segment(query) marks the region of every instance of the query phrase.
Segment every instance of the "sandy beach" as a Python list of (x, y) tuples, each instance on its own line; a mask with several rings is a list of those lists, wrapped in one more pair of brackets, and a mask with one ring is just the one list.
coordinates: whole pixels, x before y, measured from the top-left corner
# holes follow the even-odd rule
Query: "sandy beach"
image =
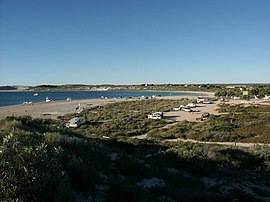
[[(6, 118), (8, 116), (18, 116), (29, 115), (35, 118), (56, 118), (65, 114), (70, 113), (76, 113), (80, 112), (84, 109), (94, 106), (123, 101), (128, 100), (124, 98), (118, 99), (103, 99), (97, 98), (99, 99), (84, 99), (80, 100), (62, 101), (54, 101), (46, 103), (46, 102), (21, 105), (16, 105), (10, 106), (0, 107), (0, 119)], [(156, 99), (180, 99), (184, 98), (193, 99), (197, 98), (197, 96), (189, 95), (191, 96), (168, 96), (156, 97)], [(202, 92), (204, 95), (204, 97), (213, 97), (213, 93), (208, 93)], [(140, 98), (134, 98), (131, 100), (137, 100)], [(80, 109), (76, 109), (80, 104)], [(200, 91), (196, 93), (201, 93)]]
[[(16, 105), (10, 106), (0, 107), (0, 119), (2, 119), (8, 116), (12, 116), (12, 115), (16, 116), (29, 115), (33, 117), (34, 118), (56, 118), (57, 116), (61, 116), (68, 113), (74, 113), (82, 111), (84, 108), (88, 108), (92, 106), (95, 106), (122, 101), (125, 99), (84, 99), (86, 100), (82, 100), (60, 101), (54, 101), (46, 103), (45, 102), (41, 103), (35, 103), (28, 105), (29, 104), (23, 105)], [(80, 108), (76, 110), (76, 109), (80, 104)]]

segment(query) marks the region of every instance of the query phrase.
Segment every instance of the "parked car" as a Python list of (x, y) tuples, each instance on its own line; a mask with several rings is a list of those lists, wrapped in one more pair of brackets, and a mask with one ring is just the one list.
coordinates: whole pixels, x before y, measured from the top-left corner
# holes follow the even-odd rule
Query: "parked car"
[(183, 108), (183, 111), (187, 112), (191, 112), (193, 111), (189, 108)]
[(163, 117), (163, 112), (156, 112), (150, 115), (148, 115), (148, 119), (162, 119)]
[(173, 111), (178, 111), (182, 109), (179, 107), (175, 107), (174, 106)]
[(188, 103), (188, 105), (187, 106), (191, 108), (195, 108), (196, 106), (196, 104), (192, 103)]
[(206, 112), (205, 112), (203, 113), (202, 114), (202, 118), (206, 118), (210, 116), (210, 113)]

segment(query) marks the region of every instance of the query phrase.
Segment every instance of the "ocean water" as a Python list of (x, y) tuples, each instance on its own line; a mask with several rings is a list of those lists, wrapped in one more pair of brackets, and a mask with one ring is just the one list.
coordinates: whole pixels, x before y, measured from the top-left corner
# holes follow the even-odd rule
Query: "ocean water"
[[(146, 92), (118, 91), (43, 91), (41, 92), (0, 92), (0, 107), (14, 105), (19, 105), (23, 103), (24, 102), (34, 102), (32, 103), (41, 102), (45, 102), (45, 98), (48, 97), (51, 99), (56, 101), (61, 100), (66, 100), (67, 98), (71, 98), (72, 100), (87, 99), (99, 98), (103, 97), (112, 98), (116, 98), (123, 97), (121, 98), (130, 97), (139, 97), (143, 96), (148, 97), (155, 95), (156, 96), (160, 95), (161, 96), (181, 96), (192, 95), (199, 96), (202, 94), (198, 93), (173, 92)], [(34, 96), (33, 93), (38, 93), (38, 96)]]

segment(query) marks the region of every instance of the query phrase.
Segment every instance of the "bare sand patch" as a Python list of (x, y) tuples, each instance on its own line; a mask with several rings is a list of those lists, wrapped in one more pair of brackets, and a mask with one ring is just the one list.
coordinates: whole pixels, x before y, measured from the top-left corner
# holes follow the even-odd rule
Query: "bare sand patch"
[[(122, 101), (125, 99), (87, 99), (83, 100), (61, 101), (54, 101), (46, 103), (35, 103), (28, 105), (16, 105), (12, 106), (0, 107), (0, 119), (2, 119), (8, 116), (16, 116), (29, 115), (33, 117), (34, 118), (55, 118), (59, 116), (61, 116), (68, 113), (78, 113), (82, 111), (84, 109), (94, 106)], [(79, 106), (80, 105), (79, 109), (75, 109)]]

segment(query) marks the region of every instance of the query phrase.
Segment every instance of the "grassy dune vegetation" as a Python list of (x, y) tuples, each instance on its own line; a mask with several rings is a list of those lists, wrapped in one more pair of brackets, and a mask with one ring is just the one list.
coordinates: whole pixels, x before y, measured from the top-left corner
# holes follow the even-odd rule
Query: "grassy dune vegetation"
[[(163, 127), (173, 121), (157, 120), (147, 120), (147, 114), (156, 111), (168, 111), (173, 107), (187, 102), (187, 100), (143, 100), (117, 103), (87, 109), (80, 114), (84, 120), (84, 124), (77, 128), (66, 128), (65, 123), (73, 114), (68, 115), (58, 120), (44, 119), (33, 119), (27, 116), (23, 117), (9, 117), (0, 121), (0, 201), (97, 201), (101, 200), (110, 201), (250, 201), (266, 201), (270, 199), (270, 152), (268, 147), (259, 146), (250, 148), (244, 148), (177, 142), (173, 143), (165, 142), (162, 139), (178, 137), (198, 139), (212, 141), (245, 141), (268, 142), (269, 137), (269, 108), (261, 106), (253, 107), (223, 105), (220, 110), (229, 113), (218, 116), (212, 116), (203, 122), (196, 123), (180, 122), (167, 128)], [(141, 140), (133, 138), (134, 136), (146, 134), (150, 139)]]
[[(100, 106), (84, 111), (80, 114), (84, 119), (86, 123), (79, 128), (74, 130), (78, 133), (88, 137), (98, 137), (107, 136), (111, 138), (115, 138), (120, 139), (123, 137), (125, 139), (128, 137), (144, 134), (151, 130), (163, 127), (169, 122), (164, 120), (156, 121), (147, 119), (147, 115), (154, 112), (159, 111), (163, 112), (171, 110), (174, 106), (178, 106), (182, 104), (187, 104), (188, 100), (183, 99), (181, 100), (150, 100), (134, 101), (120, 102), (104, 106)], [(69, 116), (66, 116), (65, 119), (70, 118)]]

